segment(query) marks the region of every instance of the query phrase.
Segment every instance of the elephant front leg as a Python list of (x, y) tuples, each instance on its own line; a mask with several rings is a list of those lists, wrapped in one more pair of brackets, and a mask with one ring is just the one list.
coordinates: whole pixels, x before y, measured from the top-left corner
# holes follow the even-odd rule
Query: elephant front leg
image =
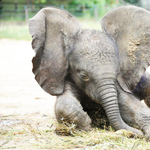
[(125, 122), (133, 125), (136, 125), (143, 131), (146, 136), (149, 136), (150, 134), (150, 109), (147, 107), (143, 106), (143, 105), (140, 100), (133, 96), (132, 94), (124, 92), (123, 90), (119, 89), (119, 106), (120, 112), (122, 117)]
[(63, 95), (57, 97), (56, 103), (55, 106), (55, 113), (57, 121), (60, 122), (60, 123), (64, 121), (65, 122), (72, 124), (72, 123), (76, 125), (77, 128), (88, 131), (90, 128), (91, 120), (87, 113), (84, 111), (80, 103), (74, 95), (71, 89), (67, 89), (63, 94)]

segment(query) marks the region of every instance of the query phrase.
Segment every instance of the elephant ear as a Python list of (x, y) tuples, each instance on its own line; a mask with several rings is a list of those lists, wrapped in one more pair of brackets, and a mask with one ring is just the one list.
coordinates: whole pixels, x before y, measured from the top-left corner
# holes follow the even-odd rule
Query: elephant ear
[(114, 38), (117, 44), (119, 50), (120, 66), (120, 73), (118, 76), (118, 81), (120, 85), (125, 91), (130, 92), (133, 90), (139, 81), (141, 77), (150, 63), (150, 12), (144, 9), (138, 7), (132, 6), (123, 6), (116, 9), (115, 9), (104, 16), (101, 21), (102, 30), (109, 36)]
[(73, 46), (74, 42), (73, 41), (74, 37), (78, 34), (81, 29), (80, 23), (71, 15), (66, 11), (57, 8), (49, 7), (50, 8), (45, 8), (39, 11), (34, 17), (30, 19), (29, 24), (29, 29), (30, 33), (32, 36), (32, 47), (34, 50), (36, 54), (32, 61), (33, 65), (33, 73), (35, 74), (35, 78), (36, 80), (43, 89), (47, 92), (52, 95), (57, 95), (62, 94), (62, 93), (64, 89), (64, 79), (67, 73), (68, 66), (67, 55), (69, 51)]

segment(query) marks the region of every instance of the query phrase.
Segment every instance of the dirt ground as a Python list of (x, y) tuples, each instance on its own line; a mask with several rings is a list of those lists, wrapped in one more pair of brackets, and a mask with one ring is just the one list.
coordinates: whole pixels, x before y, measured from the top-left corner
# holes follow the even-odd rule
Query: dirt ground
[[(31, 60), (34, 55), (34, 51), (32, 50), (30, 42), (26, 41), (17, 41), (13, 40), (1, 39), (0, 44), (0, 148), (25, 148), (26, 146), (33, 145), (32, 139), (27, 139), (30, 137), (23, 137), (25, 138), (22, 142), (14, 140), (7, 136), (7, 138), (3, 138), (1, 135), (6, 134), (5, 132), (8, 131), (8, 127), (10, 130), (10, 132), (15, 132), (12, 134), (22, 134), (24, 126), (28, 126), (28, 130), (32, 130), (32, 125), (34, 126), (41, 123), (43, 124), (39, 127), (45, 126), (49, 129), (53, 124), (50, 122), (55, 122), (54, 117), (54, 109), (55, 97), (51, 96), (42, 90), (38, 85), (34, 79), (34, 75), (32, 73), (32, 65)], [(43, 122), (46, 121), (46, 124)], [(23, 142), (23, 141), (27, 141), (28, 142)]]

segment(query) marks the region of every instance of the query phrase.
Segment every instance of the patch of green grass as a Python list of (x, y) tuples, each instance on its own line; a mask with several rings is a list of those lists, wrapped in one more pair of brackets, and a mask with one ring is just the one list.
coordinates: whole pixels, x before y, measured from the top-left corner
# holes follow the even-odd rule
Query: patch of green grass
[(7, 39), (23, 40), (31, 40), (31, 37), (29, 33), (28, 24), (24, 22), (19, 23), (9, 22), (3, 22), (1, 23), (0, 24), (0, 39), (4, 38)]
[[(9, 39), (22, 40), (26, 40), (30, 41), (32, 40), (30, 34), (29, 35), (28, 23), (22, 22), (9, 22), (5, 21), (7, 22), (1, 22), (0, 25), (0, 39)], [(81, 23), (83, 28), (92, 29), (94, 29), (101, 30), (100, 23), (98, 21), (90, 20), (80, 20)]]

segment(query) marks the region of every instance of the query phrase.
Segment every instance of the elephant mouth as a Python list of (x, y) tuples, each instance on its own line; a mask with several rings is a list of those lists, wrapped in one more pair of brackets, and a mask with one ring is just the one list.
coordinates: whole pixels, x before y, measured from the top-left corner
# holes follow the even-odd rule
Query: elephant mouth
[(100, 104), (101, 100), (100, 96), (94, 95), (95, 94), (91, 94), (89, 95), (90, 99), (99, 104)]

